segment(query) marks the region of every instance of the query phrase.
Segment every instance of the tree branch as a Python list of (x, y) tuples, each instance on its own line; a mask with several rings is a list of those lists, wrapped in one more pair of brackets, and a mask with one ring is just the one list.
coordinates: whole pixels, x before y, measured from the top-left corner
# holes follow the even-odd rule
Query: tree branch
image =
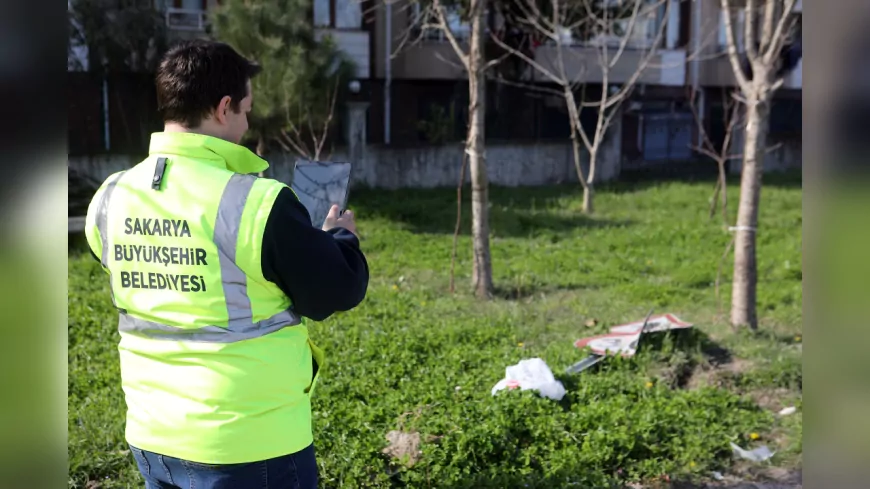
[(489, 61), (482, 67), (482, 71), (485, 72), (489, 70), (502, 62), (509, 57), (512, 53), (509, 52), (495, 59)]
[[(747, 54), (747, 56), (750, 60), (758, 58), (758, 50), (756, 46), (756, 35), (755, 33), (756, 23), (753, 19), (744, 22), (744, 48)], [(757, 10), (756, 0), (747, 0), (746, 10), (754, 12)], [(774, 2), (774, 0), (767, 0), (769, 4)], [(727, 16), (729, 12), (725, 12)]]
[[(636, 83), (646, 70), (650, 62), (657, 52), (654, 46), (659, 46), (664, 35), (665, 31), (666, 23), (661, 23), (653, 42), (654, 47), (647, 51), (641, 60), (638, 66), (627, 81), (623, 82), (619, 91), (611, 96), (604, 107), (607, 108), (617, 108), (618, 104), (622, 102), (631, 91)], [(667, 19), (670, 9), (670, 2), (665, 2), (665, 16)]]
[(469, 60), (468, 55), (461, 47), (454, 34), (448, 24), (446, 20), (445, 12), (440, 0), (433, 0), (433, 6), (439, 22), (439, 27), (445, 35), (453, 48), (457, 56), (468, 71), (469, 68)]
[[(696, 127), (703, 139), (702, 144), (704, 148), (713, 148), (714, 146), (711, 141), (707, 132), (703, 125), (703, 119), (698, 112), (695, 101), (697, 94), (694, 87), (689, 87), (689, 106), (696, 124)], [(702, 149), (695, 146), (691, 146), (698, 151), (702, 151)], [(718, 155), (716, 156), (710, 156), (717, 160)], [(709, 153), (704, 153), (709, 155)]]
[[(614, 68), (624, 52), (636, 24), (639, 10), (643, 0), (634, 0), (634, 5), (628, 27), (624, 36), (620, 41), (620, 46), (615, 55), (608, 65), (608, 69)], [(669, 0), (660, 0), (655, 6), (661, 5), (662, 1), (666, 2), (669, 6)], [(660, 27), (667, 25), (664, 21)], [(667, 18), (667, 12), (664, 17)]]
[(277, 138), (276, 139), (282, 147), (284, 149), (289, 152), (288, 144), (299, 155), (308, 159), (313, 159), (306, 149), (300, 144), (298, 140), (290, 135), (285, 129), (281, 129), (280, 133), (281, 137)]
[(791, 15), (794, 9), (797, 0), (784, 0), (783, 11), (772, 37), (771, 44), (763, 55), (764, 62), (768, 64), (772, 63), (779, 54), (786, 38), (784, 31), (788, 28), (790, 30), (793, 26), (787, 26), (793, 20)]
[[(391, 52), (390, 59), (394, 59), (396, 55), (408, 46), (418, 45), (424, 37), (428, 29), (438, 28), (436, 24), (420, 23), (421, 19), (427, 16), (421, 13), (419, 16), (415, 16), (401, 35), (399, 44), (393, 52)], [(408, 42), (413, 36), (416, 27), (419, 31), (413, 41)], [(410, 9), (415, 3), (408, 3), (403, 9)], [(393, 39), (387, 39), (386, 42), (390, 43)], [(388, 23), (392, 19), (386, 19)], [(429, 12), (427, 7), (426, 12)]]
[(316, 148), (314, 158), (315, 160), (319, 160), (322, 149), (328, 137), (328, 133), (334, 114), (335, 104), (338, 97), (338, 91), (340, 83), (340, 76), (337, 76), (332, 94), (328, 102), (329, 105), (326, 119), (323, 124), (322, 132), (316, 143)]
[[(740, 65), (740, 61), (737, 53), (735, 36), (733, 26), (733, 20), (731, 16), (731, 0), (721, 0), (724, 12), (724, 16), (727, 48), (727, 55), (738, 85), (745, 94), (751, 93), (751, 86)], [(755, 19), (748, 19), (747, 22), (753, 21)], [(754, 60), (750, 58), (750, 64)]]
[(564, 80), (558, 77), (542, 65), (515, 48), (508, 45), (496, 36), (491, 35), (491, 39), (500, 47), (509, 53), (521, 59), (531, 66), (540, 73), (555, 83), (560, 85), (564, 85)]
[[(524, 17), (520, 18), (520, 22), (528, 25), (540, 34), (554, 41), (559, 37), (559, 31), (558, 21), (549, 21), (540, 10), (534, 0), (521, 0), (516, 2), (516, 6), (521, 10)], [(558, 5), (558, 0), (550, 0), (556, 5)], [(554, 7), (554, 16), (557, 15), (557, 8)], [(545, 26), (544, 24), (550, 24)]]
[(516, 82), (499, 76), (497, 77), (490, 77), (489, 79), (497, 83), (526, 89), (527, 90), (560, 97), (563, 95), (563, 91), (557, 90), (550, 88), (539, 86), (541, 85)]
[(648, 68), (665, 69), (680, 67), (691, 62), (709, 61), (719, 59), (723, 57), (723, 53), (717, 52), (706, 54), (704, 53), (705, 49), (716, 41), (715, 37), (716, 29), (714, 24), (707, 21), (700, 29), (699, 35), (702, 37), (697, 46), (687, 52), (684, 59), (670, 63), (649, 63)]
[(776, 15), (776, 10), (777, 4), (783, 0), (768, 0), (765, 2), (764, 17), (762, 18), (763, 24), (761, 34), (760, 45), (765, 52), (770, 46), (773, 34), (773, 22)]
[(450, 66), (464, 70), (467, 68), (464, 65), (448, 59), (443, 55), (439, 52), (435, 51), (434, 54), (437, 59), (442, 62)]

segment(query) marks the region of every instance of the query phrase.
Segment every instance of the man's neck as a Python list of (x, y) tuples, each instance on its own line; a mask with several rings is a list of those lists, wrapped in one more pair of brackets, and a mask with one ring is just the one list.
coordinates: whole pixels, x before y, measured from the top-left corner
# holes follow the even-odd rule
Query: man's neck
[(214, 130), (205, 124), (203, 124), (195, 128), (189, 128), (175, 122), (166, 122), (164, 128), (164, 132), (169, 133), (186, 133), (197, 134), (223, 139), (223, 137)]

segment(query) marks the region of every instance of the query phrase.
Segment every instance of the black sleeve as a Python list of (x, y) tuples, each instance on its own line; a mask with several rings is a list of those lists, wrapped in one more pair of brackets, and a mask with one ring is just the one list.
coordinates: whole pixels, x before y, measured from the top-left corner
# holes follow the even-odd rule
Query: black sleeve
[(293, 307), (297, 314), (320, 322), (336, 312), (349, 310), (361, 303), (366, 294), (369, 278), (368, 266), (356, 236), (342, 227), (325, 232), (311, 224), (310, 214), (288, 188), (281, 190), (274, 203), (264, 231), (262, 254), (262, 270), (264, 278), (274, 283), (293, 301)]

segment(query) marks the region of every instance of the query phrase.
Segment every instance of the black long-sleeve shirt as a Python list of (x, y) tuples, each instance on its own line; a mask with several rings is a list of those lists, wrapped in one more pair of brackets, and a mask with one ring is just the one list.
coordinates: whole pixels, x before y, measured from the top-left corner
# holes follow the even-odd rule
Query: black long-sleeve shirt
[(358, 237), (346, 229), (336, 228), (326, 232), (312, 225), (308, 211), (288, 189), (284, 188), (280, 192), (273, 206), (264, 231), (262, 255), (262, 269), (264, 278), (274, 283), (292, 299), (296, 314), (318, 321), (324, 320), (336, 312), (349, 310), (358, 305), (365, 297), (369, 279), (368, 265), (364, 255), (360, 249)]
[[(310, 214), (288, 188), (284, 188), (279, 193), (273, 205), (264, 230), (261, 259), (263, 277), (275, 284), (292, 300), (294, 311), (301, 316), (317, 321), (321, 321), (340, 311), (347, 311), (360, 304), (366, 295), (369, 279), (368, 264), (355, 235), (346, 229), (336, 228), (325, 232), (311, 224)], [(101, 260), (90, 251), (96, 260)]]

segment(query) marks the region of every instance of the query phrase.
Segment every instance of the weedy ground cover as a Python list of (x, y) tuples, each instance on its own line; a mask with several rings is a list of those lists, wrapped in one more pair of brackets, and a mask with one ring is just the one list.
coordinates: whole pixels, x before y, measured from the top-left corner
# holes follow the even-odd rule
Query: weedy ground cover
[[(720, 258), (730, 237), (718, 219), (707, 219), (711, 181), (618, 183), (598, 190), (595, 217), (580, 215), (580, 186), (491, 190), (492, 252), (497, 293), (494, 300), (481, 304), (467, 293), (470, 269), (469, 206), (465, 207), (456, 265), (458, 293), (448, 294), (450, 255), (455, 217), (455, 190), (354, 191), (351, 200), (373, 276), (367, 300), (358, 309), (309, 326), (313, 337), (330, 355), (313, 406), (322, 487), (595, 487), (708, 477), (711, 471), (741, 471), (731, 456), (729, 440), (747, 448), (763, 443), (778, 451), (770, 464), (784, 469), (801, 465), (801, 310), (802, 300), (800, 176), (765, 177), (758, 238), (760, 332), (734, 331), (727, 324), (731, 262), (727, 260), (722, 279), (722, 312), (713, 289)], [(119, 385), (116, 322), (104, 273), (88, 253), (71, 247), (69, 266), (69, 431), (70, 487), (141, 487), (141, 483), (123, 439), (124, 401)], [(642, 319), (653, 306), (658, 313), (671, 312), (696, 325), (692, 331), (646, 337), (634, 359), (611, 359), (576, 377), (560, 373), (585, 354), (572, 347), (576, 338), (606, 331), (612, 325)], [(489, 390), (504, 374), (504, 367), (533, 356), (543, 358), (569, 390), (561, 403), (544, 399), (531, 392), (504, 392), (492, 398)], [(419, 438), (419, 453), (397, 459), (385, 456), (386, 434), (397, 429)], [(774, 413), (795, 404), (798, 413), (780, 418)], [(730, 182), (729, 193), (736, 202), (737, 182)]]

